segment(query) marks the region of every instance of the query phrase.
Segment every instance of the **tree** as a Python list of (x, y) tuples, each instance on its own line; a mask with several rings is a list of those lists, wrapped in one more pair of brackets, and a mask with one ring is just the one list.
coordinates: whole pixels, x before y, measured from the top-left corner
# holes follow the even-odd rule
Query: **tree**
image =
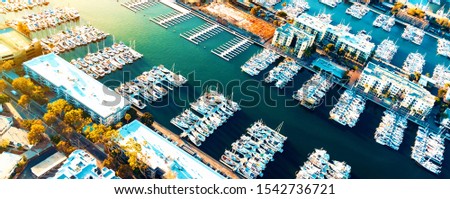
[(280, 11), (276, 13), (276, 15), (282, 18), (286, 18), (287, 17), (287, 13), (283, 11)]
[(265, 18), (266, 16), (266, 12), (265, 14), (264, 12), (260, 14), (260, 17)]
[(273, 20), (273, 24), (276, 26), (278, 26), (278, 20)]
[(20, 127), (26, 130), (30, 131), (32, 126), (36, 124), (37, 125), (42, 125), (42, 122), (39, 120), (21, 120), (20, 122), (19, 120)]
[(65, 113), (63, 121), (70, 126), (73, 127), (74, 130), (78, 132), (81, 132), (83, 127), (91, 123), (93, 123), (92, 122), (91, 118), (87, 118), (83, 117), (84, 112), (83, 111), (82, 109), (74, 109)]
[(9, 146), (10, 142), (8, 139), (3, 139), (1, 140), (0, 141), (0, 149), (5, 149)]
[(101, 124), (94, 124), (88, 128), (85, 129), (86, 137), (95, 143), (101, 143), (105, 145), (106, 149), (108, 149), (113, 146), (113, 141), (119, 140), (119, 131), (115, 129), (114, 128), (113, 130), (111, 126), (106, 127), (105, 125)]
[(130, 119), (131, 121), (131, 117), (132, 118), (130, 114), (127, 113), (124, 118), (127, 122), (128, 125), (129, 121)]
[(75, 150), (76, 150), (76, 148), (70, 145), (68, 142), (64, 141), (60, 141), (56, 146), (57, 150), (63, 152), (64, 154), (69, 155)]
[(154, 120), (153, 115), (147, 112), (146, 112), (141, 116), (140, 120), (142, 123), (148, 126), (151, 126), (153, 124)]
[(29, 79), (24, 77), (20, 77), (13, 80), (12, 84), (13, 88), (23, 93), (24, 94), (31, 95), (34, 89), (34, 83)]
[(56, 115), (52, 112), (48, 112), (44, 114), (43, 119), (46, 124), (52, 126), (57, 120), (57, 119)]
[(117, 173), (117, 175), (123, 179), (131, 179), (133, 178), (133, 174), (132, 169), (130, 166), (131, 165), (125, 164), (121, 164), (118, 169), (116, 173)]
[(29, 105), (31, 100), (30, 99), (28, 95), (24, 94), (25, 95), (22, 95), (18, 101), (18, 104), (23, 107), (27, 109)]
[(3, 72), (12, 70), (14, 67), (14, 62), (11, 60), (10, 60), (3, 62), (0, 66), (0, 72)]
[(67, 112), (73, 110), (73, 106), (69, 104), (66, 100), (62, 99), (59, 99), (53, 102), (48, 104), (47, 107), (47, 111), (52, 113), (56, 115), (58, 117), (62, 117)]
[(10, 101), (10, 97), (4, 94), (0, 93), (0, 104), (6, 103)]
[(260, 6), (255, 6), (257, 7), (253, 7), (250, 11), (250, 14), (256, 16), (259, 11), (261, 8)]
[(17, 30), (25, 35), (29, 37), (31, 32), (28, 27), (27, 25), (22, 22), (18, 22), (17, 26)]
[(285, 3), (284, 1), (282, 4), (283, 7), (286, 7), (287, 5), (286, 1)]
[(125, 154), (128, 158), (128, 162), (130, 167), (134, 170), (138, 169), (141, 173), (141, 174), (145, 176), (145, 171), (148, 166), (146, 163), (147, 163), (150, 158), (142, 152), (142, 146), (135, 140), (130, 138), (122, 148), (124, 149), (125, 153)]
[(2, 93), (7, 87), (7, 83), (2, 79), (0, 79), (0, 93)]
[(334, 51), (335, 49), (335, 45), (331, 43), (330, 43), (328, 44), (327, 44), (325, 48), (329, 50), (330, 51)]
[(177, 177), (177, 173), (172, 170), (170, 170), (166, 172), (163, 176), (164, 179), (176, 179)]
[(28, 134), (28, 139), (31, 144), (34, 145), (38, 144), (44, 138), (45, 128), (42, 124), (33, 124)]

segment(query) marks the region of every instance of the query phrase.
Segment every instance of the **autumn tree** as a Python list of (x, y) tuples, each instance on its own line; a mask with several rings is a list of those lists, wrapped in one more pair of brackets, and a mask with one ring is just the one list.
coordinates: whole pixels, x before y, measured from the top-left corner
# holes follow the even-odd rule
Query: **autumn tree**
[(131, 119), (132, 118), (130, 114), (127, 113), (124, 118), (127, 122), (127, 125)]
[(20, 127), (26, 130), (30, 131), (32, 126), (36, 124), (37, 125), (42, 125), (42, 122), (39, 120), (21, 120), (20, 122), (19, 120)]
[(52, 126), (57, 120), (57, 119), (56, 115), (52, 112), (48, 112), (44, 114), (43, 119), (46, 124)]
[(125, 150), (125, 154), (128, 158), (128, 162), (132, 170), (138, 170), (142, 173), (141, 174), (145, 176), (145, 170), (147, 169), (148, 165), (146, 164), (150, 158), (145, 154), (142, 151), (142, 147), (140, 143), (133, 139), (129, 139), (124, 146), (121, 147)]
[(31, 95), (34, 89), (34, 83), (28, 78), (23, 77), (19, 77), (19, 78), (14, 79), (12, 83), (13, 88), (23, 93), (24, 94)]
[(4, 150), (5, 149), (9, 146), (10, 142), (8, 139), (4, 139), (0, 140), (0, 150)]
[(59, 99), (53, 102), (48, 104), (47, 107), (47, 111), (53, 113), (55, 116), (60, 117), (64, 116), (66, 112), (73, 110), (73, 106), (69, 104), (66, 100), (62, 99)]
[(69, 145), (71, 144), (65, 141), (60, 141), (56, 146), (57, 150), (62, 152), (67, 155), (71, 154), (72, 152), (76, 150), (76, 148), (71, 145)]
[(166, 179), (176, 179), (177, 177), (177, 173), (175, 171), (171, 170), (167, 171), (165, 174), (164, 172), (163, 178)]
[(10, 97), (5, 94), (0, 93), (0, 104), (6, 103), (10, 101)]
[(85, 131), (86, 137), (95, 143), (101, 143), (105, 145), (105, 149), (108, 151), (113, 146), (114, 142), (115, 141), (119, 140), (119, 131), (109, 126), (108, 127), (102, 124), (93, 124), (93, 125), (85, 129)]
[(74, 109), (65, 113), (63, 121), (74, 129), (75, 131), (80, 132), (82, 131), (83, 127), (91, 123), (93, 123), (92, 122), (91, 118), (87, 118), (83, 117), (84, 112), (83, 111), (82, 109)]
[(28, 134), (28, 138), (29, 142), (33, 145), (37, 144), (44, 138), (45, 128), (42, 124), (33, 124)]
[(2, 93), (7, 87), (7, 83), (2, 79), (0, 79), (0, 93)]
[(12, 70), (14, 67), (14, 62), (11, 60), (7, 60), (9, 61), (4, 61), (4, 62), (0, 64), (0, 72), (4, 72)]
[(30, 104), (31, 100), (28, 95), (24, 94), (25, 95), (22, 95), (18, 101), (18, 104), (23, 107), (26, 108), (28, 108), (29, 104)]
[(151, 126), (153, 124), (154, 120), (153, 115), (147, 112), (146, 112), (141, 116), (140, 120), (142, 123), (148, 126)]
[(127, 164), (121, 164), (118, 169), (116, 173), (117, 173), (118, 176), (124, 179), (132, 179), (133, 177), (133, 172), (131, 166)]

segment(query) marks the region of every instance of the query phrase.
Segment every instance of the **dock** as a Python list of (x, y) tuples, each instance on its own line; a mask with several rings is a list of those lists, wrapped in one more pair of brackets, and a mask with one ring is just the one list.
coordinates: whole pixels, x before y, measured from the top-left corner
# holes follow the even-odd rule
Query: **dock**
[(154, 6), (158, 4), (160, 4), (161, 3), (157, 1), (145, 0), (141, 0), (137, 1), (133, 1), (122, 3), (121, 5), (126, 8), (130, 10), (135, 13), (146, 9)]
[(167, 29), (168, 28), (175, 25), (185, 21), (194, 17), (193, 16), (190, 12), (183, 12), (175, 11), (167, 14), (164, 14), (154, 18), (150, 18), (150, 22), (151, 21)]
[[(240, 179), (240, 177), (230, 169), (229, 168), (202, 151), (198, 148), (185, 141), (178, 135), (169, 130), (158, 123), (154, 121), (153, 126), (154, 128), (164, 135), (178, 146), (189, 153), (194, 155), (198, 157), (204, 163), (208, 165), (213, 169), (221, 172), (227, 176), (232, 179)], [(137, 110), (136, 110), (139, 114), (141, 112)]]
[(240, 54), (241, 53), (248, 49), (253, 43), (253, 42), (247, 39), (243, 39), (239, 37), (237, 37), (233, 39), (215, 49), (211, 50), (212, 53), (215, 54), (220, 57), (227, 61), (229, 61)]
[(224, 30), (219, 26), (220, 25), (207, 23), (203, 25), (202, 25), (184, 33), (181, 33), (180, 36), (188, 40), (197, 45), (202, 42), (218, 34)]

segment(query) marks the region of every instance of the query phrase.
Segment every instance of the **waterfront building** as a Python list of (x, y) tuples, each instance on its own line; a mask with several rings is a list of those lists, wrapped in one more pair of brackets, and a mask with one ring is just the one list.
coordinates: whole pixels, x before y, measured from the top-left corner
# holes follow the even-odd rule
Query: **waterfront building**
[(375, 47), (375, 44), (365, 39), (365, 37), (360, 35), (346, 34), (344, 36), (340, 37), (339, 38), (336, 43), (335, 46), (336, 49), (343, 50), (349, 54), (352, 58), (354, 60), (360, 63), (364, 63), (368, 60), (372, 53)]
[(445, 84), (450, 83), (450, 71), (448, 66), (445, 66), (441, 64), (437, 64), (439, 65), (436, 65), (435, 70), (434, 68), (432, 79), (436, 82), (436, 86), (440, 88), (445, 86)]
[(302, 57), (305, 50), (309, 47), (313, 45), (314, 39), (315, 36), (306, 32), (305, 31), (295, 27), (288, 23), (283, 26), (276, 29), (274, 36), (272, 40), (272, 45), (273, 45), (280, 48), (286, 48), (289, 50), (293, 50), (294, 53), (297, 58), (301, 58)]
[(12, 126), (13, 124), (13, 119), (9, 117), (7, 117), (0, 115), (0, 141), (4, 140), (8, 140), (12, 146), (17, 147), (17, 148), (22, 147), (25, 149), (29, 149), (33, 146), (29, 143), (27, 136), (28, 136), (28, 132), (22, 129), (17, 128)]
[(4, 152), (0, 154), (0, 179), (6, 179), (10, 178), (11, 175), (15, 169), (18, 163), (21, 161), (22, 157), (19, 155), (7, 152)]
[(119, 131), (120, 135), (123, 139), (119, 140), (119, 145), (124, 146), (130, 139), (134, 140), (141, 145), (142, 151), (141, 155), (139, 157), (140, 161), (148, 165), (151, 170), (161, 170), (165, 172), (174, 172), (177, 179), (206, 179), (210, 180), (215, 179), (223, 179), (223, 176), (205, 164), (195, 157), (179, 147), (175, 144), (140, 122), (135, 120), (130, 123), (122, 127)]
[(19, 66), (25, 61), (33, 58), (38, 56), (42, 54), (41, 46), (39, 41), (35, 39), (32, 40), (24, 35), (17, 31), (12, 28), (7, 27), (3, 25), (0, 25), (0, 63), (5, 61), (9, 61), (9, 60), (13, 61), (13, 66)]
[(445, 128), (450, 129), (450, 118), (449, 120), (450, 114), (449, 116), (450, 112), (450, 109), (448, 108), (444, 111), (444, 115), (441, 118), (441, 126)]
[(314, 40), (316, 43), (321, 42), (324, 37), (328, 27), (330, 26), (330, 24), (316, 17), (310, 15), (306, 13), (304, 13), (299, 16), (295, 19), (294, 26), (305, 31), (306, 32), (315, 36), (315, 40)]
[(419, 119), (423, 120), (431, 111), (435, 102), (435, 96), (431, 94), (428, 90), (394, 72), (373, 63), (369, 62), (363, 71), (356, 86), (361, 89), (366, 93), (370, 93), (374, 94), (379, 98), (384, 99), (384, 102), (390, 105), (394, 104), (394, 101), (401, 100), (399, 108), (404, 109), (411, 116), (415, 116)]
[(71, 153), (67, 159), (58, 170), (54, 178), (52, 179), (119, 179), (119, 177), (115, 176), (115, 171), (109, 169), (105, 167), (98, 166), (98, 160), (90, 154), (83, 150), (76, 150)]
[(74, 105), (83, 109), (97, 122), (108, 125), (118, 122), (123, 118), (126, 112), (130, 107), (129, 101), (90, 76), (55, 54), (51, 53), (33, 59), (24, 63), (24, 68), (26, 72), (30, 77), (54, 90), (58, 97), (62, 97)]

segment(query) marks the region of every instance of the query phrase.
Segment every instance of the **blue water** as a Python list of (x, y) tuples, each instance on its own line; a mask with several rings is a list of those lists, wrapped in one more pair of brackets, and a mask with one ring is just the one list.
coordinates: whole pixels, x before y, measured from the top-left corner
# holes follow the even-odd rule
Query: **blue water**
[[(307, 158), (308, 154), (316, 148), (325, 148), (334, 160), (345, 161), (352, 166), (351, 178), (450, 178), (449, 163), (450, 159), (448, 149), (445, 155), (443, 172), (438, 176), (434, 175), (418, 165), (410, 158), (411, 148), (414, 142), (417, 126), (410, 123), (399, 151), (392, 150), (375, 142), (373, 134), (381, 119), (384, 109), (369, 102), (356, 127), (352, 128), (344, 127), (328, 119), (332, 106), (324, 105), (311, 111), (297, 105), (291, 96), (313, 74), (303, 69), (285, 89), (280, 90), (262, 81), (268, 70), (255, 77), (251, 77), (241, 71), (240, 66), (262, 48), (253, 45), (249, 49), (228, 63), (209, 51), (234, 38), (231, 34), (224, 32), (197, 46), (178, 35), (205, 23), (201, 19), (195, 18), (181, 24), (165, 29), (148, 20), (148, 18), (171, 12), (170, 8), (159, 5), (136, 14), (122, 7), (116, 1), (102, 0), (95, 1), (81, 0), (75, 2), (66, 0), (64, 1), (52, 1), (52, 4), (70, 5), (79, 9), (83, 20), (98, 28), (114, 35), (115, 40), (127, 42), (135, 39), (137, 51), (144, 54), (144, 58), (100, 80), (110, 86), (117, 86), (119, 82), (127, 81), (156, 65), (163, 64), (169, 68), (174, 64), (176, 70), (190, 79), (186, 86), (170, 92), (164, 100), (148, 106), (146, 110), (153, 114), (158, 122), (176, 133), (182, 133), (168, 121), (190, 106), (184, 100), (195, 101), (208, 85), (226, 85), (225, 94), (231, 96), (244, 107), (238, 112), (204, 142), (200, 148), (214, 158), (219, 159), (225, 149), (231, 148), (231, 143), (238, 139), (253, 122), (262, 118), (267, 125), (274, 128), (284, 121), (281, 133), (288, 137), (282, 154), (275, 155), (275, 160), (267, 165), (263, 178), (295, 178), (295, 173)], [(327, 12), (334, 12), (333, 19), (351, 23), (354, 32), (365, 28), (372, 32), (373, 40), (377, 44), (389, 36), (398, 38), (402, 31), (402, 27), (396, 26), (389, 35), (382, 30), (372, 30), (373, 13), (367, 15), (361, 20), (356, 20), (345, 14), (345, 4), (333, 9), (326, 8)], [(426, 72), (431, 72), (435, 64), (448, 61), (447, 59), (436, 55), (436, 43), (431, 39), (426, 37), (419, 52), (427, 52), (427, 61)], [(409, 52), (415, 52), (419, 47), (414, 44), (398, 39), (398, 44), (402, 46), (398, 53), (394, 58), (394, 64), (401, 65)], [(67, 59), (84, 56), (88, 50), (88, 46), (63, 55)], [(326, 97), (328, 102), (338, 98), (343, 91), (338, 88), (333, 88)], [(318, 12), (326, 7), (314, 0), (310, 0), (311, 13)], [(91, 52), (97, 48), (95, 43), (89, 47)], [(112, 44), (112, 37), (105, 42), (106, 46)], [(98, 46), (102, 47), (103, 41)]]

